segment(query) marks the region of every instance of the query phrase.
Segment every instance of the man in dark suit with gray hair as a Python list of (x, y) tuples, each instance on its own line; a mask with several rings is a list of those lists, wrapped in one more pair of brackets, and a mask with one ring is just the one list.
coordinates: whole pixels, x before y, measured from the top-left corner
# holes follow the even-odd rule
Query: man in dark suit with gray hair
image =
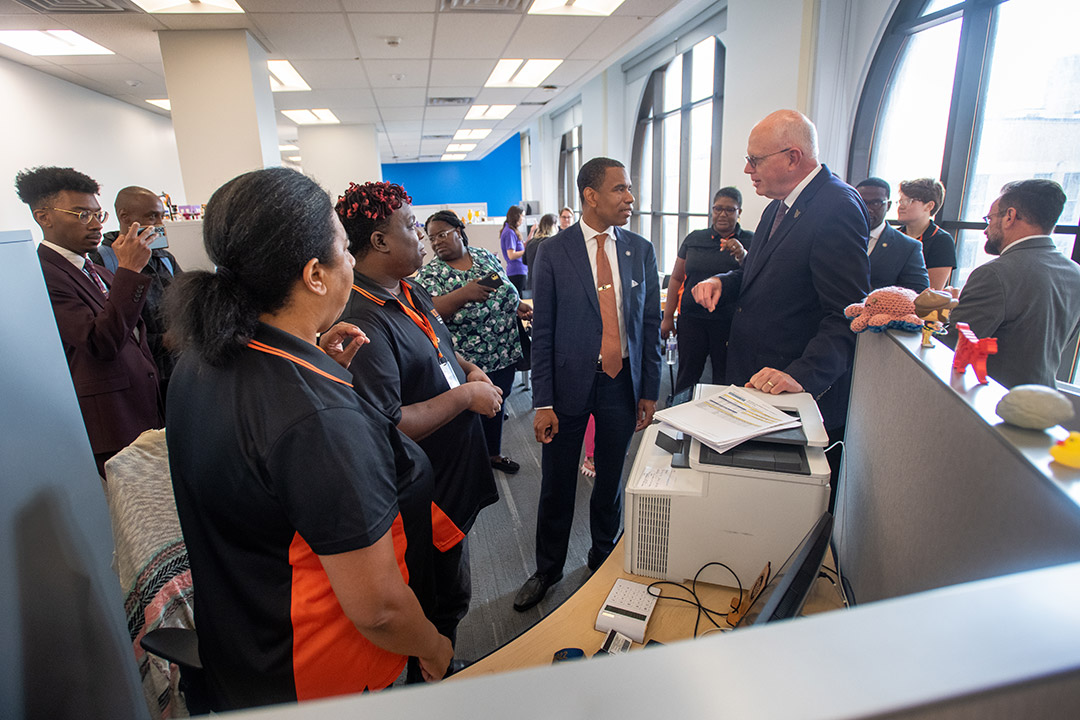
[(1058, 250), (1050, 236), (1064, 207), (1066, 196), (1059, 184), (1048, 179), (1031, 179), (1006, 184), (983, 220), (987, 221), (985, 251), (998, 257), (973, 270), (950, 317), (951, 329), (945, 341), (953, 347), (956, 342), (956, 323), (965, 322), (978, 337), (997, 337), (998, 352), (986, 358), (988, 374), (1005, 387), (1031, 383), (1054, 387), (1063, 352), (1074, 342), (1080, 329), (1080, 266)]

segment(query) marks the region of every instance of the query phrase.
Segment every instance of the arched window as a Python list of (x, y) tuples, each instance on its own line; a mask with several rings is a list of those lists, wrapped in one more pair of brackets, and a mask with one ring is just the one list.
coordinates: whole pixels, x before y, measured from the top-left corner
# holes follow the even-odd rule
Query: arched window
[[(1006, 182), (1029, 178), (1050, 178), (1061, 184), (1069, 198), (1053, 237), (1060, 250), (1080, 263), (1080, 45), (1075, 38), (1080, 21), (1080, 2), (1067, 0), (900, 0), (872, 63), (857, 112), (847, 175), (854, 182), (871, 175), (883, 177), (896, 188), (901, 180), (937, 176), (946, 187), (946, 197), (936, 221), (956, 238), (958, 266), (950, 282), (961, 288), (973, 269), (991, 258), (983, 251), (985, 225), (981, 219)], [(1072, 368), (1058, 379), (1076, 380), (1078, 351), (1074, 346)]]
[(711, 193), (718, 187), (724, 68), (724, 46), (713, 36), (708, 36), (651, 73), (645, 87), (634, 135), (631, 176), (637, 201), (637, 211), (630, 228), (653, 241), (661, 271), (671, 271), (681, 241), (690, 231), (708, 227)]
[(581, 125), (576, 125), (567, 132), (563, 134), (560, 142), (558, 190), (559, 200), (559, 208), (568, 207), (580, 212), (580, 200), (577, 189), (577, 176), (582, 164), (581, 137)]
[(940, 178), (946, 188), (946, 199), (936, 221), (957, 238), (957, 267), (951, 283), (961, 288), (973, 268), (987, 261), (981, 220), (1005, 182), (1033, 177), (1050, 178), (1060, 183), (1069, 197), (1054, 239), (1064, 253), (1079, 261), (1080, 175), (1080, 50), (1075, 29), (1080, 23), (1080, 2), (1066, 0), (901, 0), (886, 30), (870, 70), (857, 113), (847, 176), (856, 181), (871, 175), (881, 176), (896, 187), (900, 181), (928, 176)]

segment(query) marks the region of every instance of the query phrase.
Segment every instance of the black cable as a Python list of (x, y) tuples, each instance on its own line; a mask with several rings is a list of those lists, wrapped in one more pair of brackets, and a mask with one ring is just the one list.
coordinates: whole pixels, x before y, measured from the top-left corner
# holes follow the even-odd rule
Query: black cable
[[(722, 567), (727, 570), (735, 578), (739, 591), (739, 604), (734, 608), (735, 612), (741, 607), (743, 590), (740, 579), (731, 568), (721, 562), (710, 562), (700, 568), (695, 575), (689, 588), (682, 584), (664, 580), (651, 582), (648, 586), (648, 593), (658, 599), (667, 599), (686, 603), (697, 608), (693, 637), (698, 638), (702, 613), (711, 622), (716, 629), (724, 630), (714, 617), (726, 618), (729, 613), (709, 608), (702, 603), (696, 591), (697, 582), (702, 572), (710, 566), (714, 565)], [(664, 596), (660, 588), (665, 585), (669, 585), (689, 593), (693, 600), (670, 595)], [(655, 587), (659, 592), (653, 593)]]

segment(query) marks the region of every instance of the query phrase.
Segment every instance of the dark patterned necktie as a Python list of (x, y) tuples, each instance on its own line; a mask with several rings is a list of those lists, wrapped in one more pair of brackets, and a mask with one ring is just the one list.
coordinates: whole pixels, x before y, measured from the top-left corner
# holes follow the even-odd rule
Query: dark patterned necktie
[(88, 257), (85, 261), (84, 268), (87, 274), (107, 299), (109, 295), (108, 288), (98, 273), (94, 264)]

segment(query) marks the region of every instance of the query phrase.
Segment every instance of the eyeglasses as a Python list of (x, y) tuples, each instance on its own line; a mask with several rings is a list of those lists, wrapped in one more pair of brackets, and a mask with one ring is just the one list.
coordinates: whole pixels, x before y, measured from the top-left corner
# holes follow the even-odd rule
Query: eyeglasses
[(1008, 210), (1007, 208), (1005, 211), (1000, 211), (996, 213), (992, 213), (987, 215), (982, 218), (985, 223), (989, 224), (991, 220), (997, 217), (1007, 214)]
[(752, 169), (755, 169), (761, 161), (775, 155), (785, 153), (790, 151), (795, 148), (789, 147), (778, 151), (764, 155), (759, 156), (749, 155), (745, 156), (746, 161)]
[(450, 229), (428, 236), (432, 242), (439, 241), (443, 240), (458, 232), (457, 228), (450, 228)]
[(95, 211), (74, 211), (61, 208), (51, 207), (44, 209), (49, 209), (77, 216), (78, 220), (81, 224), (88, 225), (91, 218), (95, 218), (98, 222), (103, 223), (108, 219), (109, 213), (103, 210)]
[(887, 200), (877, 199), (868, 201), (864, 201), (864, 202), (868, 209), (875, 209), (883, 207), (887, 207), (891, 206), (891, 201)]
[(713, 206), (712, 210), (715, 214), (720, 215), (734, 215), (738, 213), (741, 209), (740, 207), (735, 207)]
[(906, 197), (902, 197), (897, 202), (898, 206), (906, 207), (915, 202), (922, 203), (924, 202), (915, 198)]

